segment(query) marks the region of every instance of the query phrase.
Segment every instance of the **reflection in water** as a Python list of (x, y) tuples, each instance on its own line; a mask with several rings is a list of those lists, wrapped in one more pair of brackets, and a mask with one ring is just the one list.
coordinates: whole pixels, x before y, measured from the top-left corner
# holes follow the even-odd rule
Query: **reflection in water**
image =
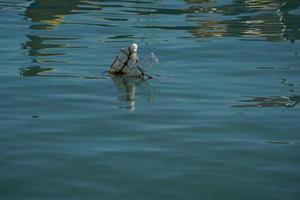
[[(255, 107), (295, 107), (300, 101), (300, 95), (291, 95), (289, 96), (277, 96), (257, 97), (251, 96), (247, 97), (250, 99), (246, 100), (242, 100), (240, 101), (246, 103), (244, 104), (231, 106), (234, 107), (246, 108)], [(288, 83), (286, 79), (282, 79), (281, 83), (290, 93), (294, 93), (295, 91), (294, 87), (295, 85), (291, 83)]]
[(151, 7), (151, 4), (146, 8), (141, 9), (139, 6), (132, 6), (137, 10), (131, 11), (140, 16), (146, 16), (144, 19), (145, 21), (156, 15), (168, 15), (172, 18), (180, 16), (184, 16), (185, 23), (166, 23), (163, 21), (152, 21), (153, 23), (142, 23), (138, 28), (173, 30), (184, 30), (199, 38), (211, 38), (227, 36), (232, 37), (263, 38), (270, 41), (278, 41), (284, 39), (288, 40), (292, 43), (300, 39), (300, 15), (299, 10), (300, 4), (300, 0), (241, 0), (225, 1), (203, 0), (184, 0), (187, 4), (177, 8), (167, 7)]
[[(102, 9), (99, 4), (95, 5), (88, 1), (80, 0), (63, 0), (65, 1), (57, 0), (34, 0), (27, 8), (24, 14), (26, 19), (31, 21), (31, 25), (30, 28), (32, 33), (27, 35), (28, 41), (22, 46), (26, 49), (28, 49), (28, 53), (31, 57), (33, 62), (37, 63), (46, 62), (66, 62), (64, 61), (49, 59), (50, 56), (65, 55), (65, 51), (60, 49), (67, 48), (83, 48), (86, 46), (72, 46), (65, 43), (69, 40), (82, 39), (78, 37), (60, 37), (56, 36), (51, 31), (56, 29), (65, 23), (64, 18), (66, 17), (64, 16), (80, 13), (87, 11), (100, 10)], [(42, 59), (39, 57), (47, 57), (48, 59)]]
[(120, 93), (120, 95), (119, 100), (123, 101), (128, 103), (128, 104), (127, 108), (131, 110), (129, 111), (134, 111), (135, 109), (136, 94), (137, 90), (141, 90), (143, 96), (147, 97), (148, 101), (153, 101), (155, 97), (155, 92), (154, 90), (148, 83), (145, 79), (133, 77), (121, 76), (110, 75), (110, 76), (114, 83), (117, 87)]
[(67, 61), (54, 59), (50, 59), (51, 57), (58, 56), (62, 56), (66, 54), (64, 50), (64, 49), (71, 48), (85, 48), (85, 46), (80, 46), (70, 45), (66, 43), (69, 40), (76, 40), (81, 38), (75, 37), (59, 37), (51, 36), (53, 37), (47, 36), (31, 35), (27, 35), (28, 40), (23, 46), (23, 48), (28, 50), (28, 55), (32, 58), (32, 62), (35, 63), (48, 63), (53, 62), (68, 63)]
[(84, 76), (70, 75), (46, 74), (41, 74), (41, 73), (54, 70), (52, 69), (54, 68), (49, 67), (31, 66), (33, 67), (28, 67), (20, 68), (20, 75), (23, 76), (37, 76), (48, 77), (65, 78), (75, 78), (92, 79), (105, 79), (105, 77), (103, 76), (95, 77), (97, 76)]
[[(120, 33), (117, 35), (110, 34), (114, 31), (108, 32), (106, 41), (119, 41), (124, 38), (130, 40), (139, 38), (139, 33), (133, 32), (126, 32), (127, 28), (140, 28), (153, 29), (157, 28), (176, 33), (178, 30), (187, 32), (198, 38), (211, 38), (228, 36), (238, 38), (242, 37), (249, 38), (264, 38), (270, 41), (279, 41), (283, 39), (287, 39), (292, 43), (300, 39), (300, 16), (299, 11), (300, 5), (300, 1), (294, 0), (242, 0), (224, 1), (202, 0), (184, 0), (186, 4), (181, 7), (167, 7), (157, 6), (161, 1), (106, 1), (94, 0), (90, 1), (80, 0), (70, 0), (66, 1), (58, 0), (33, 0), (24, 13), (26, 19), (31, 22), (30, 30), (27, 36), (27, 40), (23, 46), (27, 51), (33, 62), (35, 67), (21, 68), (21, 75), (26, 76), (55, 76), (40, 73), (52, 70), (51, 68), (40, 65), (51, 62), (62, 62), (67, 52), (65, 48), (75, 47), (65, 43), (82, 38), (74, 37), (64, 36), (63, 28), (65, 24), (77, 26), (79, 18), (74, 14), (90, 12), (98, 17), (92, 17), (88, 14), (86, 20), (93, 20), (93, 23), (87, 22), (97, 27), (99, 21), (101, 21), (102, 28), (111, 26), (120, 27)], [(279, 96), (255, 97), (249, 97), (252, 99), (241, 101), (250, 103), (245, 105), (238, 105), (233, 107), (265, 107), (276, 106), (291, 107), (297, 105), (299, 101), (299, 95)], [(128, 102), (130, 108), (135, 109), (135, 94), (137, 88), (141, 88), (147, 84), (139, 82), (142, 80), (132, 80), (131, 78), (119, 77), (112, 77), (114, 82), (123, 94), (121, 100)], [(130, 17), (140, 19), (135, 23), (143, 23), (139, 21), (140, 20), (148, 21), (140, 26), (134, 26), (131, 21)], [(54, 75), (57, 77), (66, 77), (81, 78), (83, 77), (75, 76)], [(151, 89), (146, 89), (148, 95), (151, 99), (153, 94)], [(164, 16), (169, 16), (172, 20), (163, 20)], [(70, 21), (65, 20), (67, 15), (74, 15), (70, 17)], [(103, 12), (94, 13), (104, 8), (108, 8)], [(148, 36), (152, 38), (158, 38), (155, 36)], [(181, 23), (182, 18), (186, 23)], [(57, 57), (61, 58), (59, 61)]]
[(248, 97), (251, 99), (247, 100), (241, 100), (241, 102), (245, 102), (245, 104), (232, 106), (233, 107), (247, 108), (254, 107), (295, 107), (300, 101), (300, 97), (299, 95), (296, 95), (292, 96), (279, 96), (261, 97)]
[[(186, 0), (187, 3), (191, 4), (188, 10), (187, 21), (199, 21), (199, 26), (195, 29), (189, 31), (197, 37), (203, 38), (212, 37), (228, 36), (241, 37), (263, 37), (271, 41), (281, 40), (283, 37), (292, 43), (296, 40), (300, 40), (300, 17), (299, 13), (296, 14), (291, 12), (300, 8), (300, 1), (290, 0), (236, 0), (224, 5), (217, 5), (211, 0)], [(221, 17), (215, 17), (219, 15)]]
[[(78, 46), (70, 45), (66, 44), (66, 42), (82, 38), (74, 37), (62, 37), (60, 33), (58, 37), (55, 33), (60, 32), (59, 27), (65, 24), (72, 24), (72, 22), (65, 21), (65, 16), (79, 13), (83, 13), (87, 11), (91, 12), (101, 10), (103, 1), (67, 0), (69, 1), (53, 0), (34, 0), (27, 8), (24, 14), (27, 19), (31, 21), (30, 34), (27, 34), (28, 41), (22, 47), (28, 51), (28, 55), (32, 58), (32, 63), (36, 63), (31, 67), (20, 68), (20, 76), (27, 76), (51, 77), (72, 78), (95, 79), (100, 79), (107, 78), (104, 76), (97, 77), (91, 76), (92, 77), (83, 76), (85, 77), (74, 75), (62, 75), (45, 73), (53, 70), (52, 67), (41, 66), (41, 64), (52, 62), (64, 62), (57, 60), (57, 56), (62, 57), (66, 54), (65, 48), (78, 48)], [(149, 85), (146, 80), (136, 78), (111, 76), (111, 78), (121, 93), (120, 100), (128, 103), (128, 107), (132, 112), (135, 108), (136, 94), (137, 90), (143, 93), (151, 102), (154, 98), (154, 91)], [(117, 20), (114, 18), (109, 18), (105, 17), (104, 19), (109, 23), (112, 21), (125, 21), (121, 19)], [(119, 39), (113, 37), (109, 39)]]
[(80, 1), (80, 0), (65, 1), (55, 0), (35, 0), (27, 9), (25, 14), (27, 18), (31, 19), (32, 22), (39, 22), (38, 24), (36, 23), (31, 26), (32, 29), (52, 29), (61, 24), (63, 21), (64, 16), (71, 13), (72, 9), (75, 9)]
[(58, 48), (62, 46), (63, 45), (55, 44), (47, 44), (44, 42), (50, 39), (53, 40), (56, 38), (51, 38), (38, 36), (34, 35), (27, 35), (28, 40), (23, 47), (23, 48), (28, 50), (28, 55), (32, 58), (32, 62), (34, 63), (49, 62), (59, 62), (55, 60), (44, 60), (39, 57), (47, 57), (47, 59), (50, 56), (65, 55), (64, 54), (63, 52), (49, 52), (49, 50)]
[[(171, 31), (184, 30), (199, 38), (210, 38), (227, 36), (231, 37), (264, 38), (270, 41), (278, 41), (284, 39), (288, 40), (292, 43), (300, 39), (300, 16), (299, 11), (300, 5), (300, 1), (294, 0), (236, 0), (232, 1), (218, 2), (211, 0), (185, 0), (186, 6), (176, 8), (151, 6), (158, 1), (149, 1), (145, 2), (135, 1), (129, 1), (121, 2), (120, 6), (115, 5), (116, 1), (103, 1), (95, 0), (91, 1), (79, 0), (70, 0), (66, 1), (56, 0), (34, 0), (27, 8), (24, 14), (26, 18), (32, 22), (30, 27), (32, 31), (38, 31), (49, 30), (48, 34), (53, 35), (51, 31), (64, 24), (79, 23), (78, 21), (70, 22), (64, 21), (65, 16), (70, 15), (87, 12), (97, 12), (105, 8), (113, 9), (109, 12), (115, 15), (114, 17), (106, 16), (106, 12), (98, 13), (99, 17), (91, 20), (97, 20), (91, 24), (98, 25), (98, 21), (101, 21), (103, 27), (113, 25), (117, 27), (132, 25), (126, 22), (129, 20), (127, 15), (119, 15), (123, 12), (135, 13), (140, 24), (140, 20), (150, 20), (149, 22), (136, 27), (148, 28), (151, 29), (156, 28), (169, 30)], [(60, 62), (62, 61), (47, 59), (37, 59), (41, 56), (50, 56), (64, 55), (65, 51), (59, 50), (69, 45), (63, 45), (68, 38), (58, 38), (45, 36), (45, 31), (41, 37), (41, 32), (35, 32), (27, 35), (28, 39), (24, 46), (28, 50), (33, 62)], [(170, 17), (182, 15), (187, 23), (184, 26), (180, 25), (165, 24), (153, 16), (159, 15), (169, 15)], [(107, 37), (107, 41), (115, 41), (124, 38), (132, 40), (139, 38), (138, 34), (125, 33)], [(159, 36), (150, 36), (152, 39)], [(143, 18), (137, 16), (145, 16)]]
[[(154, 90), (145, 79), (141, 78), (122, 76), (119, 75), (117, 76), (109, 74), (110, 78), (114, 81), (113, 82), (117, 87), (120, 93), (119, 100), (128, 103), (128, 105), (126, 108), (130, 109), (130, 111), (134, 111), (135, 110), (136, 100), (136, 95), (138, 89), (139, 93), (140, 91), (142, 96), (147, 98), (148, 101), (154, 101), (155, 96), (155, 92)], [(20, 68), (20, 75), (23, 76), (37, 76), (42, 77), (65, 78), (70, 78), (93, 79), (104, 79), (107, 77), (103, 76), (100, 77), (90, 76), (64, 75), (50, 74), (43, 74), (44, 72), (48, 72), (53, 70), (53, 68), (49, 67), (31, 66), (33, 67), (28, 67)]]
[(40, 30), (43, 29), (53, 29), (55, 28), (64, 22), (64, 16), (67, 15), (82, 12), (85, 10), (98, 10), (102, 8), (98, 5), (90, 5), (89, 1), (79, 0), (67, 0), (69, 1), (63, 0), (34, 0), (32, 4), (27, 9), (25, 14), (27, 18), (31, 19), (32, 22), (39, 22), (32, 25), (31, 28)]
[(82, 0), (71, 0), (67, 1), (51, 0), (34, 0), (27, 8), (24, 14), (26, 18), (32, 22), (30, 28), (33, 31), (38, 31), (27, 35), (28, 40), (23, 46), (23, 48), (28, 50), (28, 54), (31, 58), (33, 63), (58, 62), (66, 62), (55, 59), (50, 59), (51, 57), (61, 55), (65, 55), (65, 52), (59, 49), (66, 48), (70, 48), (71, 46), (65, 44), (65, 40), (66, 41), (79, 38), (74, 38), (51, 36), (46, 36), (44, 31), (43, 35), (40, 31), (47, 30), (52, 30), (54, 29), (63, 23), (63, 19), (65, 15), (72, 14), (74, 9), (78, 7)]
[(49, 67), (45, 68), (44, 66), (44, 68), (39, 66), (31, 66), (33, 67), (28, 67), (20, 68), (20, 75), (25, 76), (40, 76), (40, 73), (44, 72), (51, 71), (54, 69)]

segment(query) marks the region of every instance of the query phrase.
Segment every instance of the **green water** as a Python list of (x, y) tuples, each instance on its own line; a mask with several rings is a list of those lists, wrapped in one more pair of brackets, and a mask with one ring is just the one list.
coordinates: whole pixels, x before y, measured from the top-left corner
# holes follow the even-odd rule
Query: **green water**
[[(162, 200), (170, 199), (207, 200), (225, 199), (232, 200), (298, 200), (300, 196), (300, 90), (300, 0), (143, 0), (112, 1), (108, 0), (0, 0), (0, 200), (22, 199), (51, 200), (99, 199)], [(106, 72), (119, 49), (126, 47), (133, 42), (139, 43), (140, 55), (147, 55), (152, 51), (159, 59), (159, 63), (148, 72), (156, 78), (147, 81), (108, 76)]]

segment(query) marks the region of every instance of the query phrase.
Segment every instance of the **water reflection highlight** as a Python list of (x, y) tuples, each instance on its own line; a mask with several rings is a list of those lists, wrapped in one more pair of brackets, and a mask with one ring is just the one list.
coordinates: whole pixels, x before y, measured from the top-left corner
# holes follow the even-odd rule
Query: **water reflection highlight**
[(147, 98), (148, 101), (154, 101), (155, 97), (155, 91), (153, 87), (151, 87), (147, 80), (146, 80), (142, 78), (131, 77), (119, 75), (118, 76), (114, 75), (110, 75), (110, 76), (118, 90), (120, 94), (118, 99), (121, 101), (125, 102), (129, 105), (125, 106), (131, 111), (134, 111), (136, 107), (136, 96), (137, 90), (141, 91), (141, 95)]

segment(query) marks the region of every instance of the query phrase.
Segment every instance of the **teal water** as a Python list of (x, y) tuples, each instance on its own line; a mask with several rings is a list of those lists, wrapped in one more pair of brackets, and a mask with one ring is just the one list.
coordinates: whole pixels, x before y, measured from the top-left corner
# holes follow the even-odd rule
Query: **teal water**
[[(204, 0), (128, 0), (124, 1), (98, 0), (35, 0), (31, 1), (15, 0), (0, 0), (0, 199), (6, 200), (23, 199), (73, 199), (173, 199), (204, 200), (226, 199), (297, 200), (300, 196), (300, 105), (300, 0), (226, 0), (222, 1)], [(147, 81), (122, 78), (111, 78), (105, 73), (120, 48), (126, 47), (133, 42), (138, 43), (141, 56), (154, 52), (160, 62), (148, 72), (156, 78)]]

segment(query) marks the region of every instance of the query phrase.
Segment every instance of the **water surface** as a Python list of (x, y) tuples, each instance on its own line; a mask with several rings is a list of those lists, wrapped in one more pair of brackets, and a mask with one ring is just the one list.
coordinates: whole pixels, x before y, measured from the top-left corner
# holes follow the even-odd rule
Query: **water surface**
[[(188, 199), (284, 199), (299, 200), (300, 170), (299, 104), (300, 100), (300, 2), (296, 0), (226, 0), (222, 1), (202, 0), (128, 0), (124, 1), (98, 0), (35, 0), (31, 1), (13, 0), (0, 0), (0, 167), (0, 199)], [(159, 63), (148, 72), (156, 78), (149, 81), (109, 76), (105, 73), (120, 48), (126, 47), (133, 42), (138, 43), (141, 56), (153, 52), (159, 57)]]

